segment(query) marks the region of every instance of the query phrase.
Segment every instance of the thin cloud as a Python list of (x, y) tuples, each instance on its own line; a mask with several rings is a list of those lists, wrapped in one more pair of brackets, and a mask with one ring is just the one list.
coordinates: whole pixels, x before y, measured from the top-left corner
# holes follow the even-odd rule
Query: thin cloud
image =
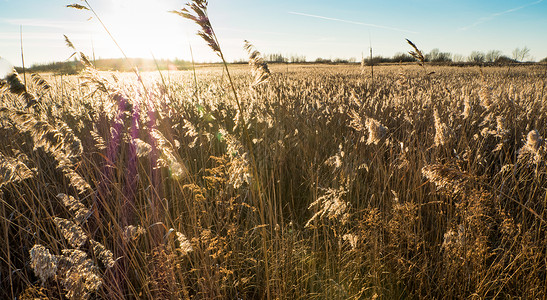
[(460, 31), (464, 31), (477, 26), (481, 24), (492, 20), (500, 16), (514, 12), (528, 7), (542, 3), (545, 0), (539, 0), (528, 4), (513, 8), (500, 12), (492, 14), (488, 16), (480, 18), (476, 22), (472, 24), (458, 29)]
[(21, 25), (31, 27), (39, 27), (54, 28), (63, 29), (68, 28), (72, 28), (76, 26), (82, 26), (82, 22), (67, 21), (63, 21), (47, 19), (10, 19), (6, 18), (4, 19), (0, 19), (0, 23), (4, 23), (12, 25)]
[(218, 31), (227, 31), (240, 33), (253, 34), (265, 34), (282, 36), (286, 36), (287, 34), (288, 33), (270, 31), (252, 30), (247, 29), (243, 29), (227, 27), (216, 27), (215, 29)]
[[(24, 33), (24, 40), (56, 40), (61, 41), (64, 45), (64, 39), (61, 34), (51, 33)], [(9, 32), (7, 33), (0, 33), (0, 40), (5, 41), (20, 41), (20, 32)], [(87, 38), (87, 35), (78, 35), (70, 34), (71, 39), (82, 38)]]
[(401, 32), (412, 33), (417, 34), (418, 32), (397, 28), (391, 27), (375, 24), (366, 23), (354, 21), (335, 18), (328, 17), (309, 14), (289, 11), (288, 13), (290, 14), (304, 16), (309, 17), (326, 20), (333, 21), (341, 22), (351, 24), (364, 26), (377, 28), (395, 31)]

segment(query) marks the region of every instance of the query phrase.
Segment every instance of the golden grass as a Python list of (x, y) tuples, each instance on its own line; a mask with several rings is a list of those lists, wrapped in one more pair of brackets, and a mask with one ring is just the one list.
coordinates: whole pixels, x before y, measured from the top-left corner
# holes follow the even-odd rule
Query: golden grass
[(197, 70), (197, 86), (192, 74), (183, 72), (164, 74), (165, 83), (152, 74), (142, 74), (141, 81), (131, 80), (128, 74), (111, 75), (94, 71), (91, 66), (79, 77), (34, 76), (25, 93), (40, 95), (38, 104), (28, 107), (20, 93), (5, 82), (0, 93), (0, 179), (0, 298), (100, 298), (235, 299), (278, 298), (282, 299), (429, 298), (543, 298), (547, 296), (545, 229), (547, 172), (546, 155), (547, 95), (541, 69), (535, 67), (482, 69), (471, 68), (427, 67), (435, 72), (425, 75), (421, 66), (376, 66), (374, 82), (357, 66), (293, 66), (285, 74), (286, 66), (268, 66), (271, 73), (265, 83), (257, 60), (254, 74), (246, 67), (231, 67), (235, 95), (219, 68)]

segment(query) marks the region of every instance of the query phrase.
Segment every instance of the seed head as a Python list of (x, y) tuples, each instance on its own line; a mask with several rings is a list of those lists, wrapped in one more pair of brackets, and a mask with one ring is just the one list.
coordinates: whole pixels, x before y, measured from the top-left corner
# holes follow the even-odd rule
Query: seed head
[(42, 282), (46, 282), (49, 278), (54, 277), (57, 271), (58, 265), (58, 258), (54, 255), (52, 255), (48, 249), (41, 245), (37, 244), (29, 251), (30, 255), (30, 264), (33, 269), (35, 274), (39, 277)]

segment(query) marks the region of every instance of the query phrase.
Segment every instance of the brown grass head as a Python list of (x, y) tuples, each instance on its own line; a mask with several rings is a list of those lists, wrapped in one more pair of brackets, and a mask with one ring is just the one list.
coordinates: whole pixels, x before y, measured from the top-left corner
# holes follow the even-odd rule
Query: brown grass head
[(0, 187), (7, 185), (11, 183), (18, 182), (28, 179), (33, 178), (35, 174), (35, 171), (27, 167), (27, 166), (24, 162), (17, 158), (9, 157), (5, 156), (0, 152)]
[(202, 28), (197, 34), (205, 40), (209, 46), (217, 55), (222, 56), (220, 47), (217, 40), (208, 16), (207, 9), (208, 1), (194, 0), (186, 4), (186, 7), (178, 11), (171, 11), (171, 13), (174, 13), (182, 17), (193, 21)]
[(74, 221), (78, 224), (83, 224), (89, 216), (91, 214), (90, 210), (85, 207), (80, 201), (71, 196), (66, 195), (61, 193), (56, 196), (62, 201), (62, 202), (65, 207), (72, 213)]
[(367, 142), (368, 145), (372, 144), (376, 144), (376, 145), (381, 142), (383, 138), (385, 138), (388, 132), (388, 128), (383, 125), (377, 120), (373, 118), (368, 117), (365, 123), (369, 133), (368, 137)]
[(90, 258), (89, 259), (86, 253), (80, 250), (72, 249), (68, 249), (66, 250), (62, 250), (62, 255), (59, 256), (59, 277), (61, 278), (61, 282), (66, 291), (66, 297), (70, 299), (87, 299), (100, 288), (103, 282), (98, 269)]
[(255, 48), (249, 41), (245, 40), (244, 43), (244, 48), (247, 52), (249, 56), (249, 64), (251, 68), (254, 79), (254, 83), (253, 81), (252, 88), (263, 83), (266, 82), (270, 75), (270, 71), (267, 64), (263, 59), (259, 51), (255, 49)]
[(434, 121), (436, 133), (435, 132), (434, 145), (437, 146), (441, 146), (448, 143), (450, 141), (451, 137), (449, 128), (446, 124), (442, 122), (439, 116), (437, 109), (435, 109), (434, 112)]
[(71, 221), (63, 218), (55, 217), (54, 221), (57, 227), (62, 234), (68, 242), (71, 247), (77, 248), (81, 248), (88, 239), (87, 235), (78, 225)]
[(41, 245), (37, 244), (29, 251), (30, 257), (30, 261), (31, 267), (34, 271), (34, 272), (40, 279), (44, 283), (50, 278), (54, 277), (56, 274), (58, 266), (58, 258), (54, 255), (52, 255), (48, 249)]
[(434, 165), (429, 165), (422, 168), (422, 173), (430, 182), (434, 183), (437, 189), (441, 189), (449, 193), (459, 193), (465, 191), (466, 186), (472, 178), (472, 176), (454, 168), (445, 165), (439, 164), (432, 164)]
[(419, 50), (417, 46), (412, 42), (408, 39), (406, 39), (406, 40), (410, 46), (415, 50), (407, 52), (416, 59), (418, 60), (418, 64), (421, 66), (424, 66), (425, 62), (425, 57), (422, 52), (423, 51)]
[(89, 8), (85, 6), (78, 4), (69, 4), (71, 5), (66, 5), (66, 7), (71, 8), (73, 8), (79, 10), (89, 10)]
[(536, 165), (543, 161), (543, 155), (542, 155), (544, 147), (542, 147), (544, 142), (541, 136), (538, 131), (534, 129), (530, 131), (527, 135), (525, 144), (518, 152), (517, 162), (521, 164), (527, 164)]

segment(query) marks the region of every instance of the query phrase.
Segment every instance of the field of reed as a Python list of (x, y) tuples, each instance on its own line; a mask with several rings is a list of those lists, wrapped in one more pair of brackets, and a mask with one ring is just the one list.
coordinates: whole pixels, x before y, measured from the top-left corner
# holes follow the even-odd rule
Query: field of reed
[(472, 68), (389, 66), (375, 68), (373, 77), (359, 66), (274, 65), (267, 81), (255, 86), (249, 67), (231, 67), (231, 76), (240, 104), (236, 103), (226, 73), (218, 66), (191, 72), (140, 74), (99, 73), (89, 67), (79, 76), (27, 75), (27, 87), (16, 73), (4, 80), (0, 97), (0, 241), (0, 298), (35, 299), (224, 299), (511, 298), (544, 298), (547, 294), (547, 259), (545, 238), (547, 193), (546, 136), (547, 115), (546, 70), (540, 67)]
[[(409, 41), (419, 65), (377, 66), (371, 69), (356, 65), (267, 65), (253, 45), (245, 40), (244, 47), (249, 55), (250, 67), (228, 66), (207, 16), (207, 1), (195, 0), (176, 13), (201, 27), (199, 34), (224, 63), (186, 72), (127, 73), (102, 72), (65, 37), (67, 44), (80, 58), (84, 70), (75, 76), (9, 73), (0, 83), (0, 299), (292, 299), (547, 298), (547, 143), (547, 67), (542, 65), (494, 67), (437, 67), (426, 65), (421, 51)], [(88, 6), (68, 5), (88, 11)]]

